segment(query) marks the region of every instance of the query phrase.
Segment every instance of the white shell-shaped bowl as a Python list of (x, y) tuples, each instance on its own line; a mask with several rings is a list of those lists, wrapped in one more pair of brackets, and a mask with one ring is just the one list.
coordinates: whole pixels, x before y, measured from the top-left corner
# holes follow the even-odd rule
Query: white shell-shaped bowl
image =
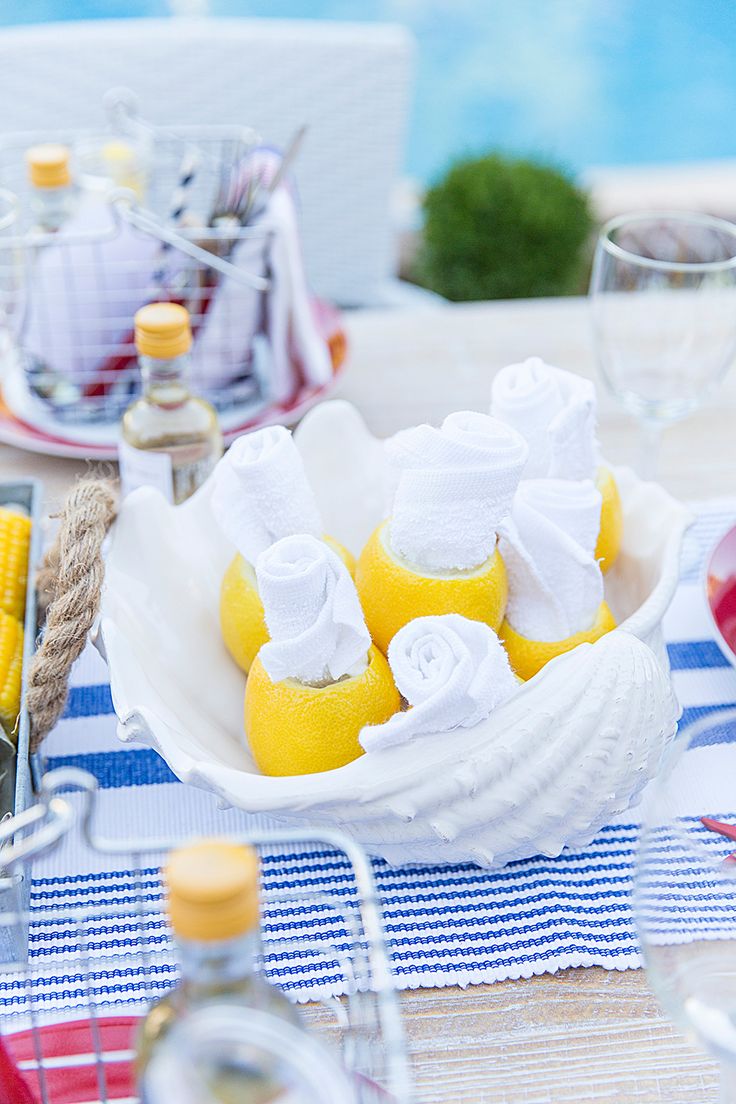
[[(157, 750), (180, 779), (215, 793), (222, 801), (252, 813), (266, 813), (295, 825), (338, 826), (390, 864), (472, 862), (491, 868), (534, 854), (557, 855), (564, 846), (580, 846), (633, 802), (656, 770), (665, 745), (675, 732), (678, 710), (670, 685), (660, 623), (677, 586), (682, 536), (690, 520), (686, 510), (655, 484), (641, 482), (627, 469), (615, 469), (625, 514), (623, 549), (606, 582), (607, 597), (620, 626), (593, 645), (585, 644), (553, 661), (478, 727), (422, 737), (417, 744), (369, 753), (339, 770), (299, 777), (266, 777), (257, 772), (242, 728), (244, 679), (221, 642), (218, 613), (220, 580), (234, 551), (221, 535), (211, 513), (209, 483), (182, 507), (169, 507), (153, 489), (138, 490), (123, 503), (108, 553), (98, 643), (109, 664), (112, 693), (122, 740), (140, 740)], [(381, 518), (386, 484), (381, 448), (349, 403), (326, 403), (308, 416), (296, 436), (324, 515), (325, 530), (356, 552)]]

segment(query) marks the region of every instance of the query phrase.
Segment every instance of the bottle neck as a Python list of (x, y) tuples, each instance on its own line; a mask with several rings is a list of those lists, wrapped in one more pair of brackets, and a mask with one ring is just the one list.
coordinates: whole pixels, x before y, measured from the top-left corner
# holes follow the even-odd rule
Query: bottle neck
[(160, 406), (167, 407), (175, 407), (180, 405), (190, 396), (186, 380), (189, 364), (189, 354), (184, 354), (168, 359), (163, 359), (140, 354), (139, 361), (144, 397)]
[(259, 933), (257, 929), (246, 932), (235, 938), (222, 941), (178, 941), (182, 984), (190, 992), (230, 986), (246, 981), (255, 975), (255, 964), (260, 951)]
[(73, 194), (71, 184), (59, 187), (51, 188), (45, 188), (33, 187), (33, 205), (37, 227), (44, 232), (57, 232), (70, 215)]

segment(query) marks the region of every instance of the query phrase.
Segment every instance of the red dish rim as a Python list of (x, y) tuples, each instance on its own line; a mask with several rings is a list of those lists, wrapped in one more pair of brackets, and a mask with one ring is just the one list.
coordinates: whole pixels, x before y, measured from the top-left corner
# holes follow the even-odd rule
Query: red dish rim
[[(322, 386), (312, 387), (301, 384), (292, 397), (285, 402), (268, 404), (239, 425), (224, 432), (225, 443), (229, 445), (238, 435), (272, 424), (294, 425), (315, 404), (328, 396), (334, 388), (344, 364), (346, 339), (337, 309), (317, 299), (314, 304), (319, 325), (332, 344), (333, 364), (333, 377)], [(64, 436), (62, 425), (57, 434), (49, 434), (15, 415), (5, 404), (0, 387), (0, 442), (35, 453), (70, 459), (117, 460), (117, 448), (107, 444), (87, 443), (70, 440)]]
[[(715, 577), (713, 570), (714, 563), (727, 541), (736, 541), (736, 525), (732, 525), (722, 534), (711, 550), (704, 572), (703, 581), (703, 587), (707, 609), (713, 626), (714, 634), (717, 643), (725, 657), (732, 665), (736, 666), (736, 653), (727, 641), (721, 630), (721, 626), (712, 601), (712, 581)], [(733, 568), (736, 575), (736, 561)]]

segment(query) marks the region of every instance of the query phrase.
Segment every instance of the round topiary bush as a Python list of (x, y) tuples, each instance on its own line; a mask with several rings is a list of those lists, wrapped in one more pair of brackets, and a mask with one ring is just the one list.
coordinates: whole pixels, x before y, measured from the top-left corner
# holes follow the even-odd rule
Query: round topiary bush
[(559, 170), (542, 164), (495, 154), (456, 162), (439, 182), (429, 189), (424, 200), (425, 226), (415, 274), (419, 282), (454, 301), (572, 294), (580, 289), (586, 258), (586, 247), (593, 225), (587, 195)]

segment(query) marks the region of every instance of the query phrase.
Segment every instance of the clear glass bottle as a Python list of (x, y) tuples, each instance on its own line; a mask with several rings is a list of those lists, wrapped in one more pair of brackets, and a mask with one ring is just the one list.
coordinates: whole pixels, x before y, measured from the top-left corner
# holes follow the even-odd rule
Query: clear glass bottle
[(318, 1040), (305, 1032), (269, 1014), (229, 1005), (212, 1005), (190, 1012), (176, 1023), (152, 1055), (139, 1084), (143, 1104), (258, 1104), (356, 1104), (357, 1096), (348, 1077), (335, 1059)]
[(35, 218), (35, 229), (49, 234), (58, 231), (71, 214), (74, 206), (74, 192), (70, 166), (70, 151), (65, 145), (49, 143), (32, 147), (25, 152), (29, 178), (32, 188), (31, 201)]
[(188, 311), (182, 306), (171, 303), (153, 303), (142, 308), (135, 314), (135, 338), (143, 384), (143, 394), (127, 408), (122, 420), (119, 458), (123, 496), (142, 484), (156, 486), (170, 502), (177, 504), (188, 498), (207, 478), (222, 455), (223, 445), (216, 412), (210, 403), (191, 394), (187, 385), (188, 355), (192, 340)]
[(161, 1040), (181, 1018), (194, 1010), (212, 1005), (230, 1004), (268, 1014), (301, 1029), (301, 1021), (296, 1010), (283, 994), (256, 971), (256, 961), (260, 947), (258, 869), (258, 858), (251, 847), (214, 840), (180, 848), (172, 853), (165, 871), (168, 916), (179, 949), (181, 974), (179, 984), (151, 1007), (139, 1030), (137, 1069), (141, 1078)]

